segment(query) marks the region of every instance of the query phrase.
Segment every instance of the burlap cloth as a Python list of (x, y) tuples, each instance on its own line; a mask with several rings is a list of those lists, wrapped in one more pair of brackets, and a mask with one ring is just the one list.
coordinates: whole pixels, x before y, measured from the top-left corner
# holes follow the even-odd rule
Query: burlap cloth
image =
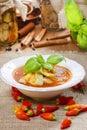
[[(10, 92), (11, 87), (5, 83), (0, 79), (0, 130), (60, 130), (60, 125), (62, 120), (66, 117), (65, 115), (65, 111), (62, 106), (60, 109), (55, 112), (54, 112), (58, 120), (59, 121), (48, 121), (43, 119), (39, 117), (32, 117), (30, 121), (23, 121), (16, 118), (14, 113), (13, 108), (14, 104), (17, 104), (18, 106), (18, 103), (14, 101), (11, 95), (11, 90)], [(86, 112), (74, 117), (71, 117), (72, 121), (72, 123), (71, 127), (66, 130), (87, 130), (87, 112)], [(5, 63), (10, 60), (14, 58), (19, 56), (35, 54), (37, 52), (32, 51), (25, 51), (23, 52), (1, 52), (0, 55), (0, 67)], [(69, 58), (73, 59), (77, 61), (84, 66), (84, 67), (87, 73), (87, 53), (74, 52), (68, 51), (70, 52), (60, 52), (60, 53)], [(81, 92), (73, 91), (71, 88), (65, 91), (64, 91), (63, 95), (70, 95), (74, 96), (74, 98), (78, 104), (79, 103), (87, 104), (87, 89), (86, 89), (84, 94), (80, 93)], [(54, 53), (54, 50), (46, 49), (48, 50), (40, 49), (40, 52), (42, 54), (50, 54)], [(29, 101), (32, 102), (34, 108), (36, 108), (38, 102), (28, 98)], [(53, 104), (55, 100), (51, 100), (53, 101), (50, 101), (42, 103), (43, 104)], [(87, 85), (87, 74), (84, 80), (84, 81)], [(58, 52), (56, 49), (55, 52)]]

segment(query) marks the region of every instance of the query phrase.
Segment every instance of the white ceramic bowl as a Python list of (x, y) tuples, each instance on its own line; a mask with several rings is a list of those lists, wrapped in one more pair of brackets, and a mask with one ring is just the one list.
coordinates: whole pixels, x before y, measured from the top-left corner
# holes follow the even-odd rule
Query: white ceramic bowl
[[(15, 69), (23, 65), (24, 65), (24, 63), (31, 57), (29, 56), (23, 56), (25, 57), (20, 57), (12, 60), (6, 63), (1, 67), (0, 71), (0, 75), (1, 79), (5, 81), (8, 84), (12, 86), (14, 86), (24, 94), (27, 96), (28, 96), (36, 100), (42, 100), (49, 99), (55, 97), (65, 90), (66, 89), (67, 89), (78, 83), (83, 80), (85, 75), (85, 71), (82, 65), (81, 65), (75, 61), (67, 58), (65, 56), (66, 61), (67, 62), (63, 61), (58, 64), (61, 65), (67, 68), (71, 71), (72, 75), (72, 78), (67, 82), (62, 85), (57, 86), (53, 87), (41, 88), (37, 88), (30, 86), (23, 85), (15, 81), (12, 74)], [(50, 55), (43, 55), (44, 59), (45, 59)]]

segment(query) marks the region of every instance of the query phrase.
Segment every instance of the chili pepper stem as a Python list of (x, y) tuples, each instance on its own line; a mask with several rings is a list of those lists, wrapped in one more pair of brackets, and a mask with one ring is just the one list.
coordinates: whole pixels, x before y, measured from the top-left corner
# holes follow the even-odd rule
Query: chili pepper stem
[(18, 97), (18, 101), (23, 101), (25, 99), (23, 97), (19, 96)]

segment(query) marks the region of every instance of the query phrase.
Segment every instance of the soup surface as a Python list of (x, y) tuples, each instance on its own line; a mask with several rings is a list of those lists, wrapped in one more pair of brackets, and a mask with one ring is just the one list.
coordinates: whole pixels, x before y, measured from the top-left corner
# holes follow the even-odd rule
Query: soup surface
[[(24, 84), (28, 86), (39, 87), (52, 87), (57, 86), (63, 84), (69, 80), (72, 76), (72, 74), (69, 69), (66, 68), (58, 65), (56, 65), (55, 68), (56, 72), (54, 78), (53, 77), (53, 82), (49, 84), (47, 83), (42, 84), (44, 85), (38, 86), (37, 84), (37, 86), (29, 84), (30, 83), (26, 84)], [(24, 75), (24, 71), (23, 66), (20, 67), (14, 70), (13, 75), (14, 78), (18, 83), (19, 81)], [(22, 82), (21, 84), (23, 84)]]

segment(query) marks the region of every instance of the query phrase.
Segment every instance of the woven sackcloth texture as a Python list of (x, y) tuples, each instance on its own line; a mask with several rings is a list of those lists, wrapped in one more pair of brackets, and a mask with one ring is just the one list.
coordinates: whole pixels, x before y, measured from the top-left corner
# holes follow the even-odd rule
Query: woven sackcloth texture
[[(38, 116), (39, 117), (32, 117), (30, 121), (23, 121), (16, 118), (13, 110), (13, 106), (16, 104), (19, 104), (20, 106), (20, 103), (15, 102), (12, 97), (11, 94), (11, 87), (12, 86), (8, 85), (0, 79), (0, 130), (60, 130), (60, 125), (62, 120), (66, 117), (65, 115), (65, 111), (63, 108), (65, 107), (62, 107), (58, 110), (54, 112), (58, 120), (59, 121), (48, 121), (43, 119)], [(74, 117), (71, 117), (72, 121), (72, 125), (66, 130), (87, 130), (87, 112), (86, 112)], [(24, 52), (1, 52), (0, 55), (0, 67), (5, 63), (10, 60), (17, 57), (27, 55), (35, 54), (37, 52), (30, 51), (26, 51)], [(78, 62), (83, 65), (87, 73), (87, 53), (69, 52), (59, 52), (62, 54), (67, 57), (77, 61)], [(75, 91), (74, 92), (71, 88), (65, 91), (64, 91), (63, 95), (69, 96), (72, 95), (77, 103), (80, 103), (87, 104), (87, 86), (83, 95), (82, 93)], [(52, 51), (43, 50), (39, 52), (42, 54), (50, 54), (54, 53), (54, 51)], [(28, 99), (32, 104), (35, 109), (38, 103), (38, 102), (28, 98)], [(53, 99), (53, 100), (45, 102), (42, 102), (42, 104), (46, 104), (50, 105), (53, 104), (55, 99)], [(87, 83), (87, 75), (86, 74), (84, 81), (86, 85)]]

